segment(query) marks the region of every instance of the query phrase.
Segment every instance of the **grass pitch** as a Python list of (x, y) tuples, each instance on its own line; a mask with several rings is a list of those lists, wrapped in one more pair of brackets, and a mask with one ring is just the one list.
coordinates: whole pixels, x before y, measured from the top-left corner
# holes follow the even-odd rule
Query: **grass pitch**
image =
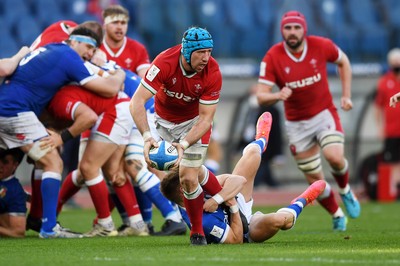
[[(0, 239), (0, 260), (2, 266), (22, 265), (53, 265), (57, 266), (70, 265), (82, 266), (91, 265), (127, 265), (131, 266), (142, 265), (182, 265), (186, 266), (207, 265), (308, 265), (356, 265), (360, 266), (369, 265), (400, 265), (400, 203), (396, 202), (390, 204), (362, 203), (362, 216), (356, 220), (349, 219), (347, 232), (335, 233), (331, 230), (332, 224), (331, 219), (319, 205), (306, 207), (298, 220), (294, 229), (287, 231), (281, 231), (275, 237), (264, 243), (258, 244), (228, 245), (210, 245), (202, 247), (193, 247), (189, 245), (189, 236), (157, 237), (128, 237), (71, 239), (38, 239), (36, 232), (28, 231), (26, 239)], [(94, 210), (66, 210), (59, 217), (62, 225), (77, 231), (85, 232), (89, 230), (94, 214)], [(159, 213), (155, 212), (154, 222), (157, 231), (163, 222)], [(266, 212), (276, 211), (279, 207), (258, 207), (254, 209)], [(114, 213), (114, 221), (118, 224), (120, 220)]]

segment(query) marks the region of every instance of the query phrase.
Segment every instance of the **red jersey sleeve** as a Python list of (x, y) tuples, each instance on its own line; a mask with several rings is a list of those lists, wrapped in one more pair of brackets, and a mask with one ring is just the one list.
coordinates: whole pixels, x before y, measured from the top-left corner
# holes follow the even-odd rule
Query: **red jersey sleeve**
[(320, 39), (319, 40), (321, 47), (323, 47), (323, 51), (325, 55), (327, 63), (328, 62), (329, 62), (333, 63), (340, 59), (341, 53), (341, 51), (337, 45), (331, 40), (326, 38), (320, 37), (315, 37), (316, 39)]
[(215, 60), (214, 61), (213, 57), (209, 63), (211, 67), (208, 73), (210, 73), (206, 79), (208, 82), (207, 86), (204, 93), (200, 97), (199, 101), (201, 104), (210, 105), (218, 103), (222, 86), (222, 75), (219, 69), (219, 67)]

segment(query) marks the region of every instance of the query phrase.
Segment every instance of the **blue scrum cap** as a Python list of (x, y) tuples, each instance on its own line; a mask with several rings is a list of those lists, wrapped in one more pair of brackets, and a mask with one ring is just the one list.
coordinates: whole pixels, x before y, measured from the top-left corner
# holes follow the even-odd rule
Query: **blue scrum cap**
[(188, 63), (189, 65), (191, 62), (191, 56), (193, 52), (197, 50), (204, 49), (213, 48), (213, 42), (211, 34), (206, 30), (202, 28), (196, 27), (191, 27), (183, 34), (182, 43), (182, 47), (181, 52)]

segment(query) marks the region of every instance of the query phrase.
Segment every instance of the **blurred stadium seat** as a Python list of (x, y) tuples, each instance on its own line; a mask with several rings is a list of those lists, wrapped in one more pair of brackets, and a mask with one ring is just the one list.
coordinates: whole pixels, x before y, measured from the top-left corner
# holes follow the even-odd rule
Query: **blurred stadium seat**
[(400, 5), (399, 1), (395, 0), (382, 0), (379, 2), (381, 6), (379, 6), (383, 13), (383, 19), (391, 26), (396, 28), (400, 28), (400, 15), (399, 17), (400, 11)]
[(343, 28), (347, 24), (345, 12), (343, 8), (343, 0), (322, 0), (320, 1), (316, 1), (316, 10), (317, 14), (323, 25), (330, 33), (336, 28)]
[(182, 37), (182, 33), (188, 29), (189, 27), (194, 25), (193, 13), (193, 9), (191, 8), (190, 1), (186, 0), (169, 0), (166, 6), (166, 16), (167, 22), (170, 26), (170, 29), (176, 33), (176, 42), (178, 43)]
[(228, 23), (234, 30), (233, 41), (232, 39), (233, 47), (233, 51), (236, 56), (243, 57), (250, 57), (261, 58), (268, 48), (269, 40), (269, 32), (257, 23), (255, 13), (254, 11), (256, 7), (253, 6), (253, 2), (249, 1), (233, 0), (226, 0), (226, 6)]
[(30, 14), (28, 3), (26, 0), (2, 0), (3, 12), (3, 19), (8, 22), (6, 23), (11, 27), (13, 27), (18, 20), (26, 15)]
[(38, 24), (33, 16), (29, 15), (27, 15), (22, 17), (16, 22), (15, 26), (17, 37), (19, 42), (19, 46), (21, 46), (25, 45), (30, 46), (35, 39), (41, 34), (42, 30), (42, 29)]
[(361, 49), (361, 52), (363, 56), (363, 61), (372, 61), (380, 63), (386, 63), (386, 55), (390, 48), (389, 45), (389, 30), (382, 26), (378, 26), (374, 27), (371, 26), (362, 30), (359, 41)]
[(10, 33), (2, 31), (2, 36), (0, 39), (0, 58), (3, 58), (10, 57), (16, 53), (19, 49), (20, 46), (19, 45), (15, 40), (15, 39)]
[(254, 16), (252, 3), (251, 1), (233, 0), (225, 0), (225, 3), (227, 14), (228, 23), (237, 30), (241, 31), (245, 31), (252, 30), (253, 27), (255, 27), (255, 16)]
[(202, 27), (206, 28), (211, 34), (213, 38), (214, 42), (213, 57), (219, 57), (235, 57), (233, 46), (234, 46), (234, 39), (235, 33), (233, 28), (229, 27), (225, 4), (225, 0), (193, 0), (193, 8), (195, 12), (195, 16), (197, 21), (196, 25)]
[(253, 9), (256, 22), (259, 25), (264, 29), (271, 31), (272, 27), (276, 24), (280, 24), (275, 19), (279, 4), (279, 2), (274, 0), (248, 0), (251, 4)]
[(359, 61), (361, 60), (361, 56), (359, 52), (361, 50), (359, 46), (359, 30), (354, 27), (344, 25), (342, 26), (333, 28), (330, 38), (347, 54), (351, 62)]
[(61, 20), (59, 19), (63, 17), (60, 6), (57, 1), (59, 0), (36, 0), (35, 3), (34, 7), (35, 11), (35, 16), (39, 21), (41, 24), (41, 28), (45, 28), (49, 26), (51, 24), (55, 22)]
[(376, 1), (369, 0), (365, 0), (359, 1), (352, 0), (350, 1), (344, 1), (345, 9), (349, 11), (350, 17), (349, 15), (350, 23), (357, 26), (364, 27), (377, 26), (383, 23), (379, 20), (380, 18), (375, 3)]
[(166, 23), (166, 16), (164, 6), (165, 2), (162, 0), (138, 0), (137, 7), (137, 28), (141, 36), (146, 40), (146, 44), (151, 58), (152, 59), (159, 53), (165, 49), (171, 46), (176, 44), (175, 37), (175, 33), (165, 27)]

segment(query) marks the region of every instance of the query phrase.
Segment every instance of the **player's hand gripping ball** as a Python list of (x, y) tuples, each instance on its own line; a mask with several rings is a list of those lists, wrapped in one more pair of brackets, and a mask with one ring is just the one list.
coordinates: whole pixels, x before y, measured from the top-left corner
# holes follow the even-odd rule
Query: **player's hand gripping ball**
[(168, 170), (174, 165), (178, 158), (178, 153), (175, 147), (170, 143), (164, 140), (158, 142), (159, 147), (150, 149), (149, 153), (149, 157), (151, 161), (153, 169), (154, 168), (155, 168), (159, 170)]

